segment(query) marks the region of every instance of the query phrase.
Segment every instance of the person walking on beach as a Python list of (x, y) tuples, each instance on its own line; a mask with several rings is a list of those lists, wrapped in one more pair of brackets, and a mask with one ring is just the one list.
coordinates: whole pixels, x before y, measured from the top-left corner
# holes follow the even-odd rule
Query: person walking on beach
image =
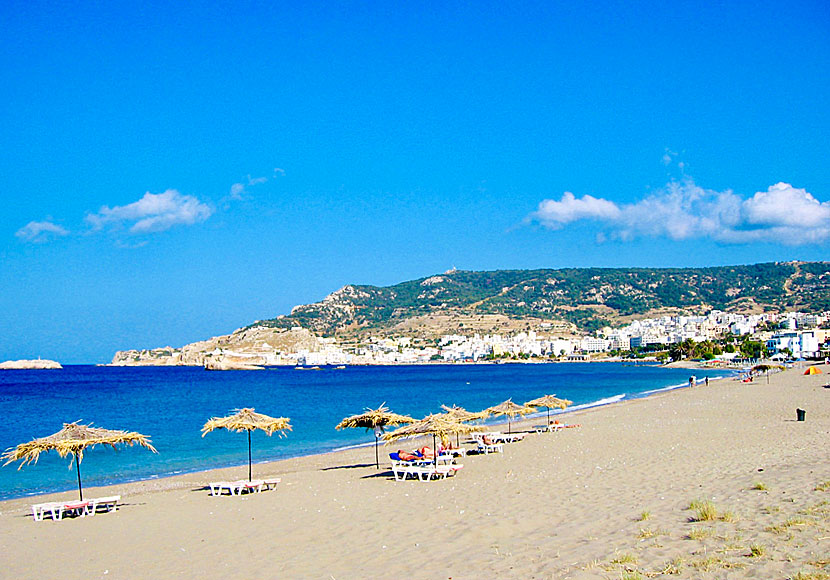
[(696, 378), (693, 374), (689, 379), (689, 386), (690, 388), (695, 387), (696, 383)]
[(709, 382), (709, 377), (707, 376), (704, 381), (705, 382), (705, 386), (707, 386), (708, 388)]

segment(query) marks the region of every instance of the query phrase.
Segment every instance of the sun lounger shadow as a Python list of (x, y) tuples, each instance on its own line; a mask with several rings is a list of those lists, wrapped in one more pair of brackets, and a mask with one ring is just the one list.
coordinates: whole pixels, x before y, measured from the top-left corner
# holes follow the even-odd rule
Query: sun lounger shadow
[[(394, 472), (390, 469), (383, 469), (377, 472), (377, 470), (370, 474), (365, 475), (360, 478), (362, 479), (367, 479), (380, 478), (385, 479), (394, 478)], [(374, 467), (374, 463), (370, 466)]]
[(337, 470), (344, 469), (367, 468), (370, 467), (375, 467), (375, 464), (371, 463), (359, 463), (361, 464), (341, 465), (337, 466), (333, 466), (321, 468), (321, 471)]

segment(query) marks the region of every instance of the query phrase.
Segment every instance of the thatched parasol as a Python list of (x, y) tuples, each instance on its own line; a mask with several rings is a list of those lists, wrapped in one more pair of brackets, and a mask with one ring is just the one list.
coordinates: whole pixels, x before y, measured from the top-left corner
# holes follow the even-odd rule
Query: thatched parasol
[(289, 423), (290, 419), (283, 417), (276, 418), (255, 412), (253, 408), (243, 408), (233, 415), (222, 418), (212, 418), (202, 427), (202, 436), (216, 429), (225, 429), (236, 432), (247, 431), (248, 436), (249, 482), (252, 478), (251, 437), (251, 431), (259, 429), (265, 431), (268, 437), (277, 431), (280, 436), (284, 436), (283, 431), (292, 429)]
[(141, 433), (118, 430), (112, 430), (80, 424), (76, 421), (72, 423), (65, 423), (60, 431), (52, 435), (30, 441), (9, 449), (1, 456), (0, 460), (5, 460), (4, 466), (20, 459), (21, 463), (18, 469), (29, 463), (36, 463), (41, 453), (53, 450), (57, 451), (60, 457), (73, 456), (76, 466), (80, 501), (83, 500), (80, 470), (80, 463), (83, 459), (84, 449), (98, 445), (110, 445), (115, 449), (116, 445), (123, 444), (130, 445), (137, 444), (156, 453), (156, 449), (152, 446), (149, 438)]
[(335, 428), (339, 430), (346, 428), (360, 428), (373, 429), (375, 438), (376, 466), (379, 469), (378, 440), (383, 434), (386, 426), (404, 423), (411, 423), (416, 420), (411, 417), (393, 413), (386, 407), (384, 402), (379, 408), (375, 409), (367, 408), (364, 413), (344, 418)]
[(401, 427), (390, 433), (385, 434), (383, 438), (387, 443), (400, 439), (424, 435), (433, 435), (434, 460), (437, 466), (437, 460), (436, 437), (440, 438), (443, 444), (449, 444), (449, 439), (450, 435), (461, 432), (466, 433), (481, 429), (478, 426), (466, 425), (450, 419), (445, 415), (441, 414), (430, 414), (422, 419)]
[(550, 423), (550, 408), (559, 408), (563, 409), (574, 403), (571, 401), (557, 398), (555, 394), (550, 395), (546, 395), (525, 403), (526, 406), (535, 407), (546, 407), (548, 424)]
[(525, 405), (519, 405), (513, 402), (511, 398), (497, 405), (486, 409), (489, 413), (508, 417), (508, 424), (509, 434), (511, 431), (511, 421), (514, 416), (532, 413), (534, 409)]
[[(452, 407), (445, 405), (440, 406), (445, 410), (444, 416), (458, 423), (466, 423), (487, 418), (489, 414), (487, 411), (475, 412), (468, 411), (462, 407), (453, 405)], [(460, 445), (458, 438), (459, 433), (456, 433), (457, 437), (457, 445)]]

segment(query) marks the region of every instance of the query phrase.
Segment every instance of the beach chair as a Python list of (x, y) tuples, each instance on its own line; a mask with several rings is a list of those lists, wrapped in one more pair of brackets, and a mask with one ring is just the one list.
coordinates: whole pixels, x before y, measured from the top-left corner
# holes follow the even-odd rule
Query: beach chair
[(99, 498), (90, 499), (90, 506), (89, 515), (94, 515), (101, 507), (102, 511), (109, 512), (117, 511), (117, 505), (121, 498), (120, 494), (115, 496), (110, 496)]
[(61, 502), (46, 502), (32, 505), (33, 517), (35, 521), (43, 521), (44, 517), (46, 513), (51, 513), (52, 519), (57, 520), (58, 509), (61, 505)]
[(268, 479), (263, 480), (262, 489), (264, 491), (272, 489), (276, 489), (277, 485), (281, 482), (281, 478), (274, 478)]
[(257, 493), (261, 491), (265, 483), (263, 480), (254, 480), (252, 481), (241, 480), (232, 482), (213, 482), (209, 484), (211, 491), (211, 495), (217, 496), (222, 495), (225, 490), (230, 495), (241, 495), (245, 492), (252, 493)]
[(500, 443), (494, 442), (490, 440), (485, 441), (484, 437), (476, 440), (477, 442), (477, 448), (480, 453), (488, 454), (493, 453), (503, 453), (503, 448), (504, 444)]
[(90, 501), (71, 501), (69, 502), (52, 502), (33, 505), (33, 516), (36, 521), (43, 521), (45, 514), (50, 513), (53, 520), (62, 520), (64, 515), (76, 515), (83, 517), (90, 514)]

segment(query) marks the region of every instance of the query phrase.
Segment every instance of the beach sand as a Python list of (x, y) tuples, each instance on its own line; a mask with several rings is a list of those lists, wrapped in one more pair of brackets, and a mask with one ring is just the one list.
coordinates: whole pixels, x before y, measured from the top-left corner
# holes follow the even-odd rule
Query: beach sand
[[(215, 579), (290, 578), (350, 579), (355, 578), (502, 578), (609, 579), (659, 577), (684, 578), (828, 578), (830, 574), (830, 417), (830, 368), (822, 365), (823, 375), (803, 376), (797, 368), (748, 384), (727, 380), (566, 415), (564, 420), (582, 426), (549, 434), (529, 434), (523, 442), (506, 445), (504, 454), (466, 457), (460, 474), (447, 480), (394, 482), (387, 465), (375, 470), (373, 449), (365, 448), (253, 466), (255, 477), (281, 476), (278, 490), (239, 497), (211, 497), (203, 486), (210, 481), (242, 478), (244, 467), (89, 490), (88, 497), (121, 494), (123, 505), (118, 512), (61, 521), (32, 522), (30, 506), (33, 502), (75, 498), (75, 492), (0, 502), (0, 578), (182, 578)], [(696, 510), (687, 509), (693, 500), (710, 500), (719, 518), (695, 523)], [(806, 422), (796, 422), (796, 407), (806, 409)], [(381, 450), (384, 454), (412, 444), (399, 443)]]

